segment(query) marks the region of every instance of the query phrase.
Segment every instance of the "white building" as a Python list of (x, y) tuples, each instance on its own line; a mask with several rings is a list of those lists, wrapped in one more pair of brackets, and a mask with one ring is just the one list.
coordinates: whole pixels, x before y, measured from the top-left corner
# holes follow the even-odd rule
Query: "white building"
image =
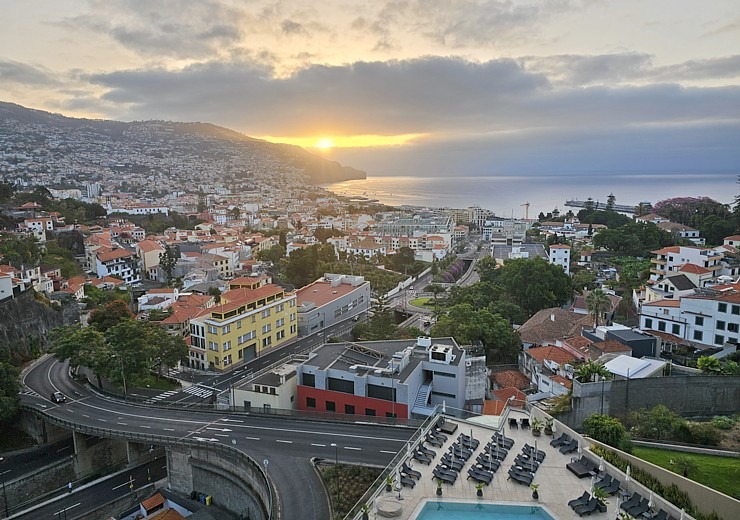
[(570, 258), (571, 250), (570, 246), (561, 244), (555, 244), (550, 246), (549, 253), (549, 260), (551, 264), (560, 266), (565, 272), (565, 273), (570, 275)]
[(703, 249), (698, 247), (680, 246), (672, 246), (651, 252), (657, 256), (651, 260), (650, 280), (654, 282), (662, 279), (666, 276), (672, 273), (677, 272), (686, 264), (692, 264), (710, 272), (712, 276), (716, 276), (722, 268), (721, 261), (724, 257), (722, 253), (709, 249)]

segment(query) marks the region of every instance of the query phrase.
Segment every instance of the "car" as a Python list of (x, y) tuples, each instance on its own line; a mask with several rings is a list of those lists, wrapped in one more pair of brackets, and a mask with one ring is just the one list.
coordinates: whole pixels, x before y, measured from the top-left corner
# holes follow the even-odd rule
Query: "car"
[(58, 392), (53, 392), (51, 395), (51, 401), (55, 403), (62, 403), (66, 401), (66, 397), (63, 393), (56, 391)]

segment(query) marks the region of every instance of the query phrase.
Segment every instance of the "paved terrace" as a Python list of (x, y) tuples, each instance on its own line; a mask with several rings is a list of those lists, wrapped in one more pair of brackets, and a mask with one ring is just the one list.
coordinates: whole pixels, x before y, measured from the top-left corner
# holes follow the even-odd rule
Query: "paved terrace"
[[(441, 448), (425, 443), (426, 447), (436, 452), (431, 464), (427, 465), (410, 458), (410, 454), (404, 458), (413, 469), (423, 473), (413, 488), (402, 487), (400, 493), (402, 500), (398, 501), (399, 491), (395, 483), (392, 492), (381, 491), (374, 503), (370, 517), (375, 519), (385, 517), (377, 509), (392, 510), (402, 509), (396, 517), (402, 520), (415, 519), (426, 502), (451, 501), (535, 505), (544, 506), (556, 519), (565, 520), (580, 518), (568, 505), (568, 501), (581, 496), (583, 492), (591, 489), (591, 477), (585, 477), (580, 479), (566, 468), (566, 464), (579, 457), (579, 451), (568, 454), (561, 454), (558, 448), (550, 446), (551, 437), (544, 434), (536, 438), (529, 429), (514, 429), (507, 426), (503, 429), (506, 436), (514, 440), (514, 444), (489, 485), (484, 487), (482, 499), (476, 496), (475, 480), (467, 478), (467, 471), (496, 431), (495, 427), (475, 425), (471, 422), (447, 418), (447, 422), (454, 422), (459, 426), (454, 434), (449, 435), (447, 440)], [(431, 472), (461, 433), (471, 436), (480, 441), (480, 445), (464, 465), (453, 485), (443, 484), (443, 497), (436, 497), (437, 483)], [(533, 446), (537, 440), (537, 449), (547, 453), (535, 474), (534, 483), (539, 484), (539, 500), (534, 500), (529, 486), (508, 479), (507, 472), (526, 443)], [(594, 512), (590, 516), (598, 519), (611, 520), (617, 517), (619, 504), (622, 499), (618, 493), (608, 498), (607, 513)], [(604, 464), (607, 472), (622, 482), (621, 488), (625, 487), (625, 476), (608, 464)], [(676, 511), (657, 496), (654, 511), (663, 506), (678, 518)], [(629, 492), (638, 490), (647, 498), (644, 488), (633, 481), (629, 481)], [(529, 414), (512, 410), (508, 417), (529, 417)], [(581, 440), (583, 453), (586, 454), (587, 441)], [(590, 459), (598, 463), (598, 458), (589, 452)], [(561, 432), (556, 430), (555, 436), (559, 436)]]

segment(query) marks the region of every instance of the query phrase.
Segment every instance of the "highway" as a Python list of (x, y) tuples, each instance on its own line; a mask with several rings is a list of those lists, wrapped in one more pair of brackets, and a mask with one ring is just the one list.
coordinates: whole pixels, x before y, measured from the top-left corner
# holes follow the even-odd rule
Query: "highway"
[[(406, 443), (414, 430), (408, 428), (370, 424), (363, 422), (322, 422), (270, 416), (256, 416), (209, 411), (184, 410), (177, 406), (151, 407), (100, 397), (69, 378), (69, 366), (48, 355), (24, 375), (23, 383), (36, 394), (26, 393), (21, 397), (23, 403), (44, 411), (55, 417), (81, 425), (112, 430), (123, 436), (127, 433), (161, 436), (165, 445), (167, 440), (189, 439), (205, 443), (230, 443), (259, 462), (267, 458), (270, 462), (267, 471), (276, 485), (286, 520), (309, 519), (322, 520), (329, 517), (327, 499), (320, 481), (310, 466), (309, 459), (314, 456), (333, 460), (337, 456), (340, 462), (385, 466)], [(67, 402), (57, 405), (47, 399), (53, 391), (60, 391), (69, 397)]]

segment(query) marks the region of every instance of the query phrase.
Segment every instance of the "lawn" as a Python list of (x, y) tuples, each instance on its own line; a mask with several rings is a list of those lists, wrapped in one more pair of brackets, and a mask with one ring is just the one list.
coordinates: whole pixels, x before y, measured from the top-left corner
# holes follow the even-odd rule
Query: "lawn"
[(418, 307), (433, 307), (434, 303), (433, 298), (427, 297), (419, 297), (421, 298), (416, 298), (409, 301), (410, 305)]
[(691, 479), (735, 498), (740, 498), (740, 460), (736, 458), (687, 453), (670, 450), (641, 447), (635, 446), (633, 450), (633, 455), (667, 469), (677, 471), (669, 462), (683, 456), (689, 458), (695, 462), (697, 468), (694, 474), (688, 475)]

